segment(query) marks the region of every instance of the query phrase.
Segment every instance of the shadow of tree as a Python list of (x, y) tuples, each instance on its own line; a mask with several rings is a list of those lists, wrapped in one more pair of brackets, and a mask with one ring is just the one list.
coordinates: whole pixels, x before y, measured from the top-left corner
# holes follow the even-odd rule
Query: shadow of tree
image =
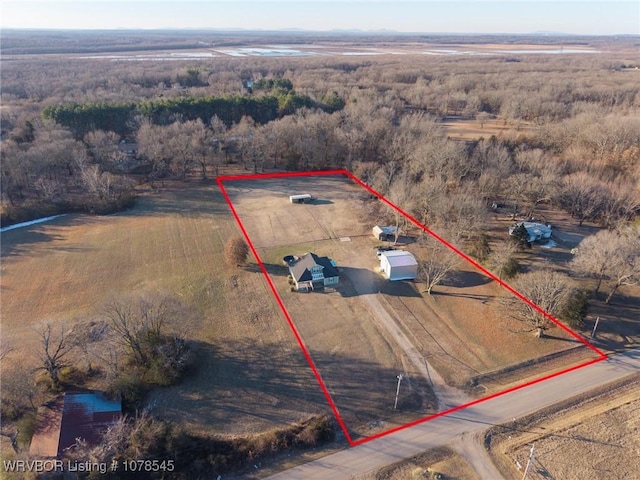
[[(152, 392), (148, 401), (152, 404), (156, 415), (180, 422), (211, 426), (214, 431), (226, 431), (247, 426), (263, 425), (265, 429), (296, 421), (311, 414), (332, 414), (328, 401), (300, 349), (287, 348), (275, 343), (267, 343), (260, 339), (244, 339), (236, 341), (227, 341), (214, 348), (211, 344), (196, 342), (192, 346), (198, 366), (181, 384)], [(433, 411), (436, 406), (432, 392), (425, 379), (405, 377), (401, 385), (397, 410), (393, 410), (398, 374), (405, 372), (390, 370), (372, 361), (311, 349), (310, 354), (327, 389), (350, 433), (360, 426), (408, 415), (418, 419)]]
[(470, 271), (451, 271), (446, 276), (444, 280), (439, 285), (460, 288), (467, 288), (480, 286), (492, 282), (493, 280), (481, 273)]
[(417, 298), (422, 297), (415, 283), (411, 281), (386, 281), (380, 292), (386, 295), (397, 297), (413, 297)]

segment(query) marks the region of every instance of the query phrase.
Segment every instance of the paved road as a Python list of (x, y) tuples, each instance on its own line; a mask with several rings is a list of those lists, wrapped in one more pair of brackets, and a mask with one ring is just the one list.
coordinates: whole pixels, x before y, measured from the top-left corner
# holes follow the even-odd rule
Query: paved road
[(369, 472), (413, 456), (426, 450), (451, 443), (462, 435), (473, 435), (495, 424), (500, 424), (549, 406), (582, 393), (640, 371), (640, 349), (635, 349), (615, 356), (607, 360), (486, 401), (465, 409), (337, 453), (269, 477), (273, 480), (311, 480), (346, 479)]

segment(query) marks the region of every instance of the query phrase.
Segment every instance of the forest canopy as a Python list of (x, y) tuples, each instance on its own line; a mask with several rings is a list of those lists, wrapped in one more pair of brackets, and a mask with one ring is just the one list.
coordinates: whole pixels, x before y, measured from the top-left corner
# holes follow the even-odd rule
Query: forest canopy
[(306, 95), (298, 95), (293, 90), (256, 97), (236, 95), (197, 97), (192, 96), (158, 100), (152, 100), (136, 103), (97, 103), (89, 102), (81, 104), (74, 103), (48, 106), (43, 109), (42, 116), (44, 120), (51, 120), (70, 129), (77, 138), (81, 138), (90, 131), (95, 130), (113, 131), (123, 136), (130, 134), (135, 130), (135, 116), (140, 115), (155, 124), (163, 125), (171, 123), (178, 116), (186, 121), (199, 119), (208, 124), (215, 115), (228, 127), (239, 122), (244, 117), (250, 117), (259, 124), (264, 124), (305, 107), (335, 111), (337, 99), (329, 97), (330, 105), (316, 102)]

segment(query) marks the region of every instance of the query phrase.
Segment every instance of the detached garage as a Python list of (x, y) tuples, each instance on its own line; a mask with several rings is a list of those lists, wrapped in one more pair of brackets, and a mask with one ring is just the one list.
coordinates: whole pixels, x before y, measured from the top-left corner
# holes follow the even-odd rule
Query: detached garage
[(390, 251), (383, 251), (379, 252), (380, 266), (381, 271), (385, 277), (391, 281), (406, 280), (414, 280), (417, 276), (418, 262), (410, 252), (398, 250), (392, 250)]

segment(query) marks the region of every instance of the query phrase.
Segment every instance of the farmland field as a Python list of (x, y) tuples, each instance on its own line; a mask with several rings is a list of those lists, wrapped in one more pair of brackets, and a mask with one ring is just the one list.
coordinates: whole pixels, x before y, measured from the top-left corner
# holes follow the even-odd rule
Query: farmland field
[(640, 467), (639, 416), (640, 402), (638, 398), (640, 387), (638, 375), (634, 375), (625, 380), (594, 393), (587, 398), (567, 402), (538, 413), (512, 426), (505, 426), (492, 429), (491, 447), (490, 451), (494, 461), (506, 478), (519, 477), (529, 456), (532, 443), (535, 447), (528, 478), (534, 479), (557, 478), (636, 478)]

